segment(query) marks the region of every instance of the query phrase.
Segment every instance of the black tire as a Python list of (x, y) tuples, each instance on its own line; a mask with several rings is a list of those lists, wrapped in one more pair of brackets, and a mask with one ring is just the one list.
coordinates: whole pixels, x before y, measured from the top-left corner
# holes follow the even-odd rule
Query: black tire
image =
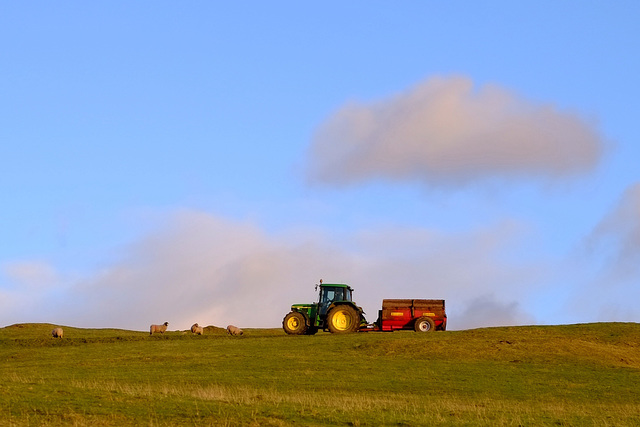
[(330, 310), (327, 316), (327, 327), (331, 333), (349, 333), (354, 332), (359, 328), (360, 322), (360, 317), (356, 309), (349, 305), (338, 305)]
[(284, 331), (288, 334), (295, 335), (302, 335), (306, 333), (308, 329), (308, 327), (305, 316), (301, 312), (292, 311), (285, 316), (283, 320), (283, 327)]
[(430, 332), (435, 330), (435, 323), (432, 318), (428, 317), (419, 317), (415, 322), (414, 326), (414, 330), (417, 332)]

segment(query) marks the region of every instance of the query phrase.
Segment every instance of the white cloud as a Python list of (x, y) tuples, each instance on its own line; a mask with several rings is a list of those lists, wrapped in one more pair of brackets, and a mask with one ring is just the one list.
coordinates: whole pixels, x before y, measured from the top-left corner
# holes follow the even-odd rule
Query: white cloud
[(0, 267), (0, 272), (10, 282), (19, 287), (45, 287), (56, 282), (57, 276), (54, 268), (48, 262), (31, 260), (32, 261), (23, 261), (5, 262)]
[(598, 225), (590, 237), (590, 245), (607, 254), (606, 264), (607, 276), (617, 282), (627, 280), (631, 278), (637, 278), (640, 274), (640, 183), (636, 183), (626, 190), (618, 204)]
[[(637, 282), (640, 253), (640, 183), (627, 190), (617, 207), (597, 226), (590, 240), (595, 251), (589, 259), (545, 259), (527, 251), (536, 235), (527, 225), (510, 220), (454, 233), (429, 228), (393, 226), (342, 233), (300, 229), (279, 234), (269, 234), (253, 223), (235, 221), (196, 211), (182, 211), (174, 214), (156, 231), (122, 249), (120, 259), (81, 280), (69, 278), (43, 262), (17, 262), (3, 265), (0, 286), (0, 324), (23, 322), (46, 322), (83, 327), (116, 327), (143, 331), (152, 323), (170, 322), (170, 330), (186, 329), (192, 324), (224, 326), (234, 324), (243, 327), (278, 327), (292, 303), (311, 302), (317, 297), (312, 287), (321, 278), (328, 282), (347, 282), (356, 289), (354, 300), (366, 310), (368, 321), (375, 321), (383, 298), (441, 298), (446, 300), (450, 329), (457, 329), (538, 323), (601, 321), (637, 321), (640, 312), (634, 307), (640, 293)], [(563, 300), (568, 304), (562, 313)]]
[(474, 91), (472, 80), (464, 77), (432, 78), (394, 97), (370, 105), (351, 102), (332, 115), (319, 129), (312, 143), (309, 158), (310, 181), (342, 185), (380, 177), (396, 180), (420, 180), (431, 185), (457, 185), (497, 176), (514, 177), (540, 177), (551, 179), (588, 171), (594, 168), (602, 155), (603, 143), (595, 128), (576, 114), (560, 111), (551, 104), (540, 105), (522, 98), (496, 85), (486, 85)]
[(515, 326), (520, 325), (535, 324), (536, 321), (534, 317), (522, 310), (519, 303), (515, 301), (505, 302), (500, 300), (494, 295), (480, 295), (469, 301), (464, 311), (461, 312), (456, 322), (460, 329), (466, 329), (482, 327), (505, 326)]
[[(23, 294), (32, 299), (32, 316), (45, 308), (50, 322), (89, 327), (115, 327), (143, 330), (150, 324), (168, 321), (171, 329), (186, 329), (192, 324), (224, 326), (234, 324), (243, 327), (278, 327), (292, 303), (311, 302), (317, 297), (312, 286), (321, 278), (328, 282), (347, 282), (356, 289), (355, 300), (366, 310), (369, 322), (375, 320), (383, 298), (443, 298), (447, 300), (451, 328), (471, 327), (471, 322), (463, 320), (476, 298), (486, 294), (500, 295), (502, 301), (521, 300), (535, 285), (545, 267), (532, 263), (519, 263), (505, 256), (522, 239), (523, 228), (509, 221), (459, 234), (448, 234), (426, 229), (392, 228), (330, 236), (317, 231), (292, 235), (269, 235), (251, 223), (235, 222), (201, 212), (183, 211), (173, 216), (164, 229), (150, 235), (126, 249), (120, 260), (84, 280), (60, 285), (61, 297), (55, 305), (35, 294)], [(13, 323), (16, 312), (0, 310), (0, 322)], [(485, 319), (474, 326), (484, 326), (489, 319)], [(505, 318), (493, 312), (493, 319)], [(22, 316), (19, 321), (31, 321)]]
[(582, 319), (583, 322), (602, 321), (640, 321), (640, 310), (637, 306), (637, 302), (640, 298), (639, 280), (640, 276), (640, 182), (630, 186), (623, 194), (616, 205), (602, 219), (594, 228), (590, 235), (584, 240), (570, 260), (563, 265), (567, 282), (573, 282), (572, 291), (567, 293), (564, 308), (568, 317)]
[(0, 267), (0, 323), (39, 322), (45, 321), (52, 313), (57, 311), (60, 307), (57, 303), (57, 299), (60, 293), (64, 291), (63, 279), (51, 264), (41, 260), (18, 261), (4, 262)]

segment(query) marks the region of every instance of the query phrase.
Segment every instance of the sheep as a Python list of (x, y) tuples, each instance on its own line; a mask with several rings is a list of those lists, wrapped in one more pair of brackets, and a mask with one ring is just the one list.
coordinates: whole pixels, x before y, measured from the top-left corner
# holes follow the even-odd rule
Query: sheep
[(63, 338), (63, 329), (59, 327), (52, 329), (52, 336), (55, 338)]
[(204, 331), (204, 328), (199, 326), (198, 323), (195, 323), (191, 328), (191, 332), (198, 335), (203, 335)]
[(165, 323), (161, 325), (157, 325), (153, 324), (150, 326), (150, 335), (151, 335), (155, 332), (159, 332), (163, 335), (166, 330), (168, 325), (168, 322), (163, 322)]
[(227, 328), (227, 333), (231, 335), (236, 336), (243, 335), (243, 330), (233, 325), (228, 325)]

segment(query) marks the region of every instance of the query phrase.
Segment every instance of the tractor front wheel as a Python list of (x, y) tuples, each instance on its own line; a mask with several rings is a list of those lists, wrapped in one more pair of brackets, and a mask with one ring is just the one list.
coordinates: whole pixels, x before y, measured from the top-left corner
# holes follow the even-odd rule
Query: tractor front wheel
[(414, 328), (416, 332), (429, 332), (435, 330), (435, 322), (429, 317), (420, 317), (415, 321)]
[(308, 328), (305, 317), (301, 312), (292, 311), (285, 316), (283, 320), (283, 327), (284, 331), (288, 334), (295, 335), (301, 335), (306, 333)]
[(359, 326), (360, 322), (359, 316), (356, 310), (352, 306), (346, 305), (340, 305), (335, 307), (328, 313), (327, 318), (328, 329), (332, 333), (346, 333), (355, 332)]

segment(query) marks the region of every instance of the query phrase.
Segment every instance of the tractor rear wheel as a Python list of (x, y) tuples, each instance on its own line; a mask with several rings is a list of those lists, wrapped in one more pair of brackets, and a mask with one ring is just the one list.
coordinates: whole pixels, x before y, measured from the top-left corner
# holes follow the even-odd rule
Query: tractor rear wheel
[(306, 320), (304, 315), (300, 312), (292, 311), (285, 316), (283, 320), (283, 327), (284, 331), (288, 334), (297, 335), (301, 335), (306, 333), (308, 328)]
[(420, 317), (415, 321), (414, 328), (416, 332), (429, 332), (435, 330), (435, 322), (429, 317)]
[(329, 312), (327, 316), (327, 324), (328, 328), (331, 333), (346, 333), (355, 332), (359, 326), (360, 320), (358, 313), (351, 305), (338, 305)]

